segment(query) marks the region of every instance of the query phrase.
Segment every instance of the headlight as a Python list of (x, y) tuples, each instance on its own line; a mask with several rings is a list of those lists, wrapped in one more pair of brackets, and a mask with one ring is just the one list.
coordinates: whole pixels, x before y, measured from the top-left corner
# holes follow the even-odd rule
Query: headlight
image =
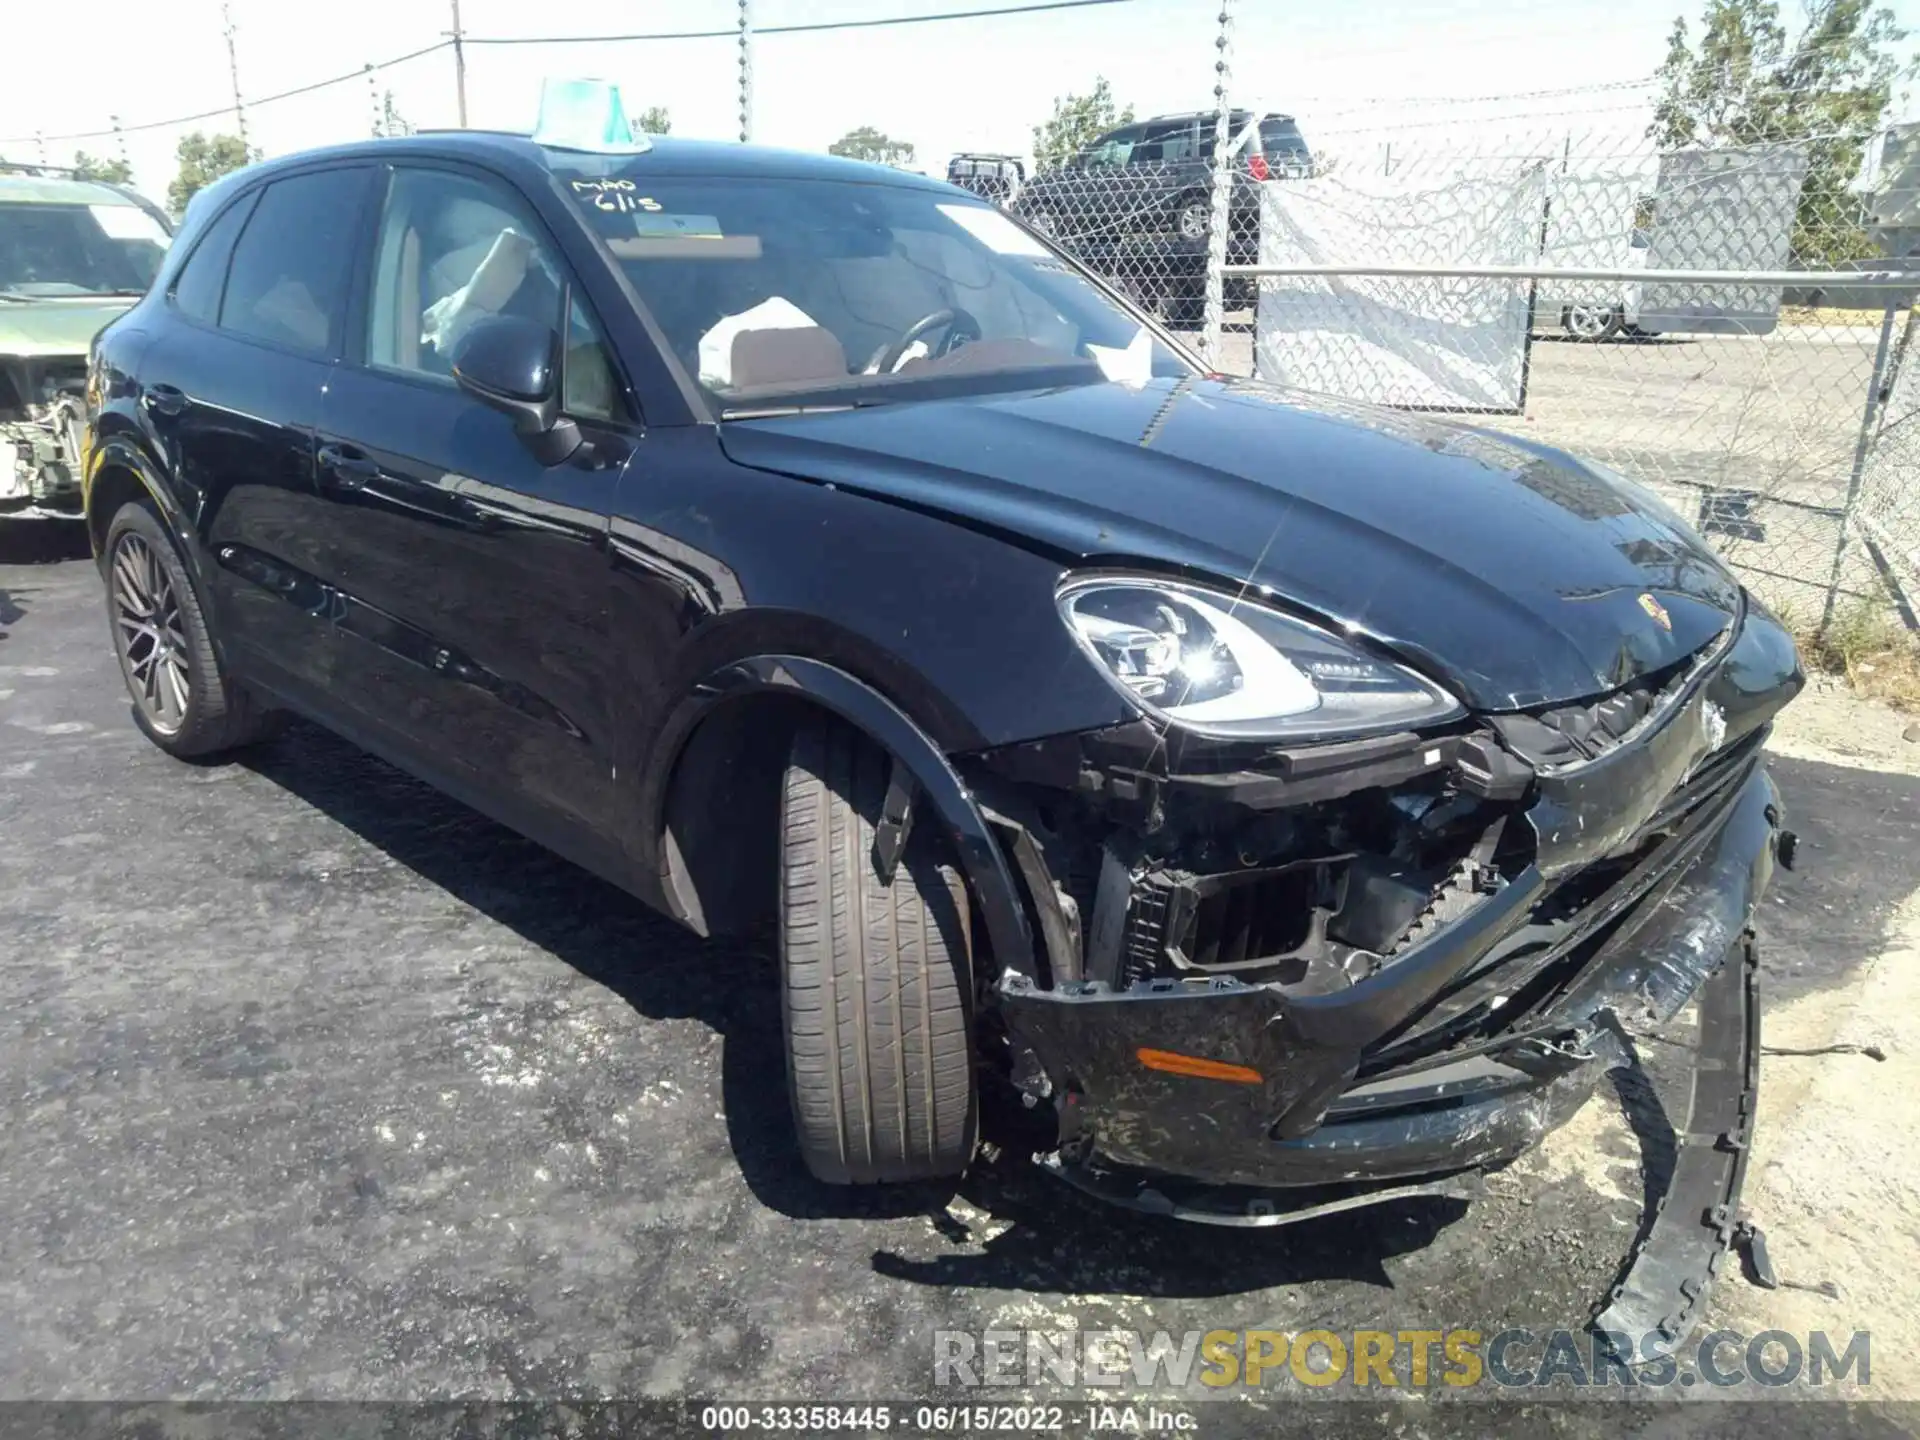
[(1258, 604), (1182, 584), (1144, 580), (1090, 579), (1068, 583), (1058, 595), (1062, 615), (1079, 641), (1115, 685), (1147, 711), (1193, 731), (1218, 738), (1273, 739), (1354, 735), (1409, 727), (1452, 718), (1463, 709), (1451, 695), (1409, 669), (1378, 658), (1328, 632)]

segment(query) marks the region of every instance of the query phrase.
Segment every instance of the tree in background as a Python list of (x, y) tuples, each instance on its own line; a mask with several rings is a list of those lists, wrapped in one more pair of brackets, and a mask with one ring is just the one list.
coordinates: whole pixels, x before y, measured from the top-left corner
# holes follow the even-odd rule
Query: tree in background
[(1859, 171), (1868, 138), (1882, 126), (1896, 82), (1914, 72), (1892, 53), (1907, 34), (1896, 26), (1892, 11), (1867, 0), (1807, 0), (1805, 29), (1790, 42), (1775, 0), (1706, 0), (1699, 45), (1690, 44), (1686, 20), (1676, 18), (1659, 76), (1663, 91), (1648, 135), (1664, 148), (1798, 142), (1807, 146), (1809, 162), (1794, 229), (1792, 254), (1803, 265), (1828, 266), (1873, 255), (1876, 249), (1862, 228), (1860, 199), (1846, 188)]
[(911, 143), (894, 140), (870, 126), (864, 126), (847, 133), (827, 147), (830, 154), (847, 158), (895, 166), (911, 165), (915, 155), (915, 148)]
[(635, 127), (642, 133), (656, 135), (669, 135), (672, 129), (670, 114), (667, 108), (659, 106), (651, 106), (639, 116)]
[(1055, 98), (1053, 112), (1047, 121), (1033, 130), (1036, 169), (1042, 171), (1057, 168), (1072, 159), (1103, 134), (1134, 119), (1133, 107), (1116, 108), (1108, 80), (1097, 76), (1093, 89), (1085, 95), (1070, 95)]
[(209, 135), (196, 131), (183, 137), (177, 146), (178, 172), (168, 189), (168, 205), (175, 216), (183, 215), (192, 196), (212, 182), (261, 158), (261, 152), (246, 146), (239, 137), (225, 134)]
[(76, 179), (116, 184), (131, 184), (133, 176), (130, 165), (123, 159), (112, 159), (92, 156), (83, 151), (76, 151), (72, 168)]

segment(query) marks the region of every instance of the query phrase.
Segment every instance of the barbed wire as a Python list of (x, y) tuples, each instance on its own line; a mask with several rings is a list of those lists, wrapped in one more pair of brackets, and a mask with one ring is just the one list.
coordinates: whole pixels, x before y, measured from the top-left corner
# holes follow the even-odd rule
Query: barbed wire
[[(1366, 112), (1388, 106), (1436, 106), (1504, 103), (1605, 93), (1650, 87), (1660, 82), (1661, 77), (1655, 74), (1632, 79), (1539, 90), (1468, 96), (1382, 96), (1351, 103), (1347, 109), (1319, 112), (1324, 116), (1335, 117)], [(1314, 96), (1294, 96), (1289, 102), (1297, 105), (1323, 103), (1331, 100), (1353, 102), (1351, 94), (1336, 97)]]

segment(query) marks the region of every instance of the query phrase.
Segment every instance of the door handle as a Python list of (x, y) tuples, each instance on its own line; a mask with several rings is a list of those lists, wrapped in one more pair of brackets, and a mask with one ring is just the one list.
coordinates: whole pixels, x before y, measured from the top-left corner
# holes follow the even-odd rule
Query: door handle
[(317, 455), (318, 464), (322, 471), (332, 474), (343, 488), (358, 489), (377, 478), (380, 472), (378, 466), (373, 460), (357, 451), (342, 446), (329, 444), (321, 447)]
[(185, 392), (176, 387), (165, 384), (154, 384), (145, 388), (142, 395), (142, 405), (151, 412), (167, 416), (176, 416), (184, 412), (190, 402)]

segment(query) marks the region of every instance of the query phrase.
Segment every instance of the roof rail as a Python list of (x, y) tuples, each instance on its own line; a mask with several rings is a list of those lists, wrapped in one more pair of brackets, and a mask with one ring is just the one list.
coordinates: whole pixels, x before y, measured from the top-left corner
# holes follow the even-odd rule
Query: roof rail
[[(473, 127), (450, 126), (446, 127), (426, 127), (422, 126), (411, 132), (412, 136), (467, 134), (494, 136), (501, 136), (519, 139), (531, 139), (530, 131)], [(385, 138), (411, 138), (403, 136)]]
[(17, 173), (40, 177), (61, 177), (73, 179), (79, 178), (77, 169), (73, 167), (0, 160), (0, 173)]
[[(1174, 120), (1200, 118), (1217, 114), (1215, 110), (1174, 112), (1148, 117), (1144, 123), (1155, 123)], [(1289, 113), (1274, 111), (1265, 111), (1260, 113), (1262, 119), (1275, 119), (1291, 121), (1296, 118)], [(1243, 107), (1234, 107), (1229, 110), (1229, 116), (1245, 116), (1250, 117), (1255, 113), (1250, 109)]]

